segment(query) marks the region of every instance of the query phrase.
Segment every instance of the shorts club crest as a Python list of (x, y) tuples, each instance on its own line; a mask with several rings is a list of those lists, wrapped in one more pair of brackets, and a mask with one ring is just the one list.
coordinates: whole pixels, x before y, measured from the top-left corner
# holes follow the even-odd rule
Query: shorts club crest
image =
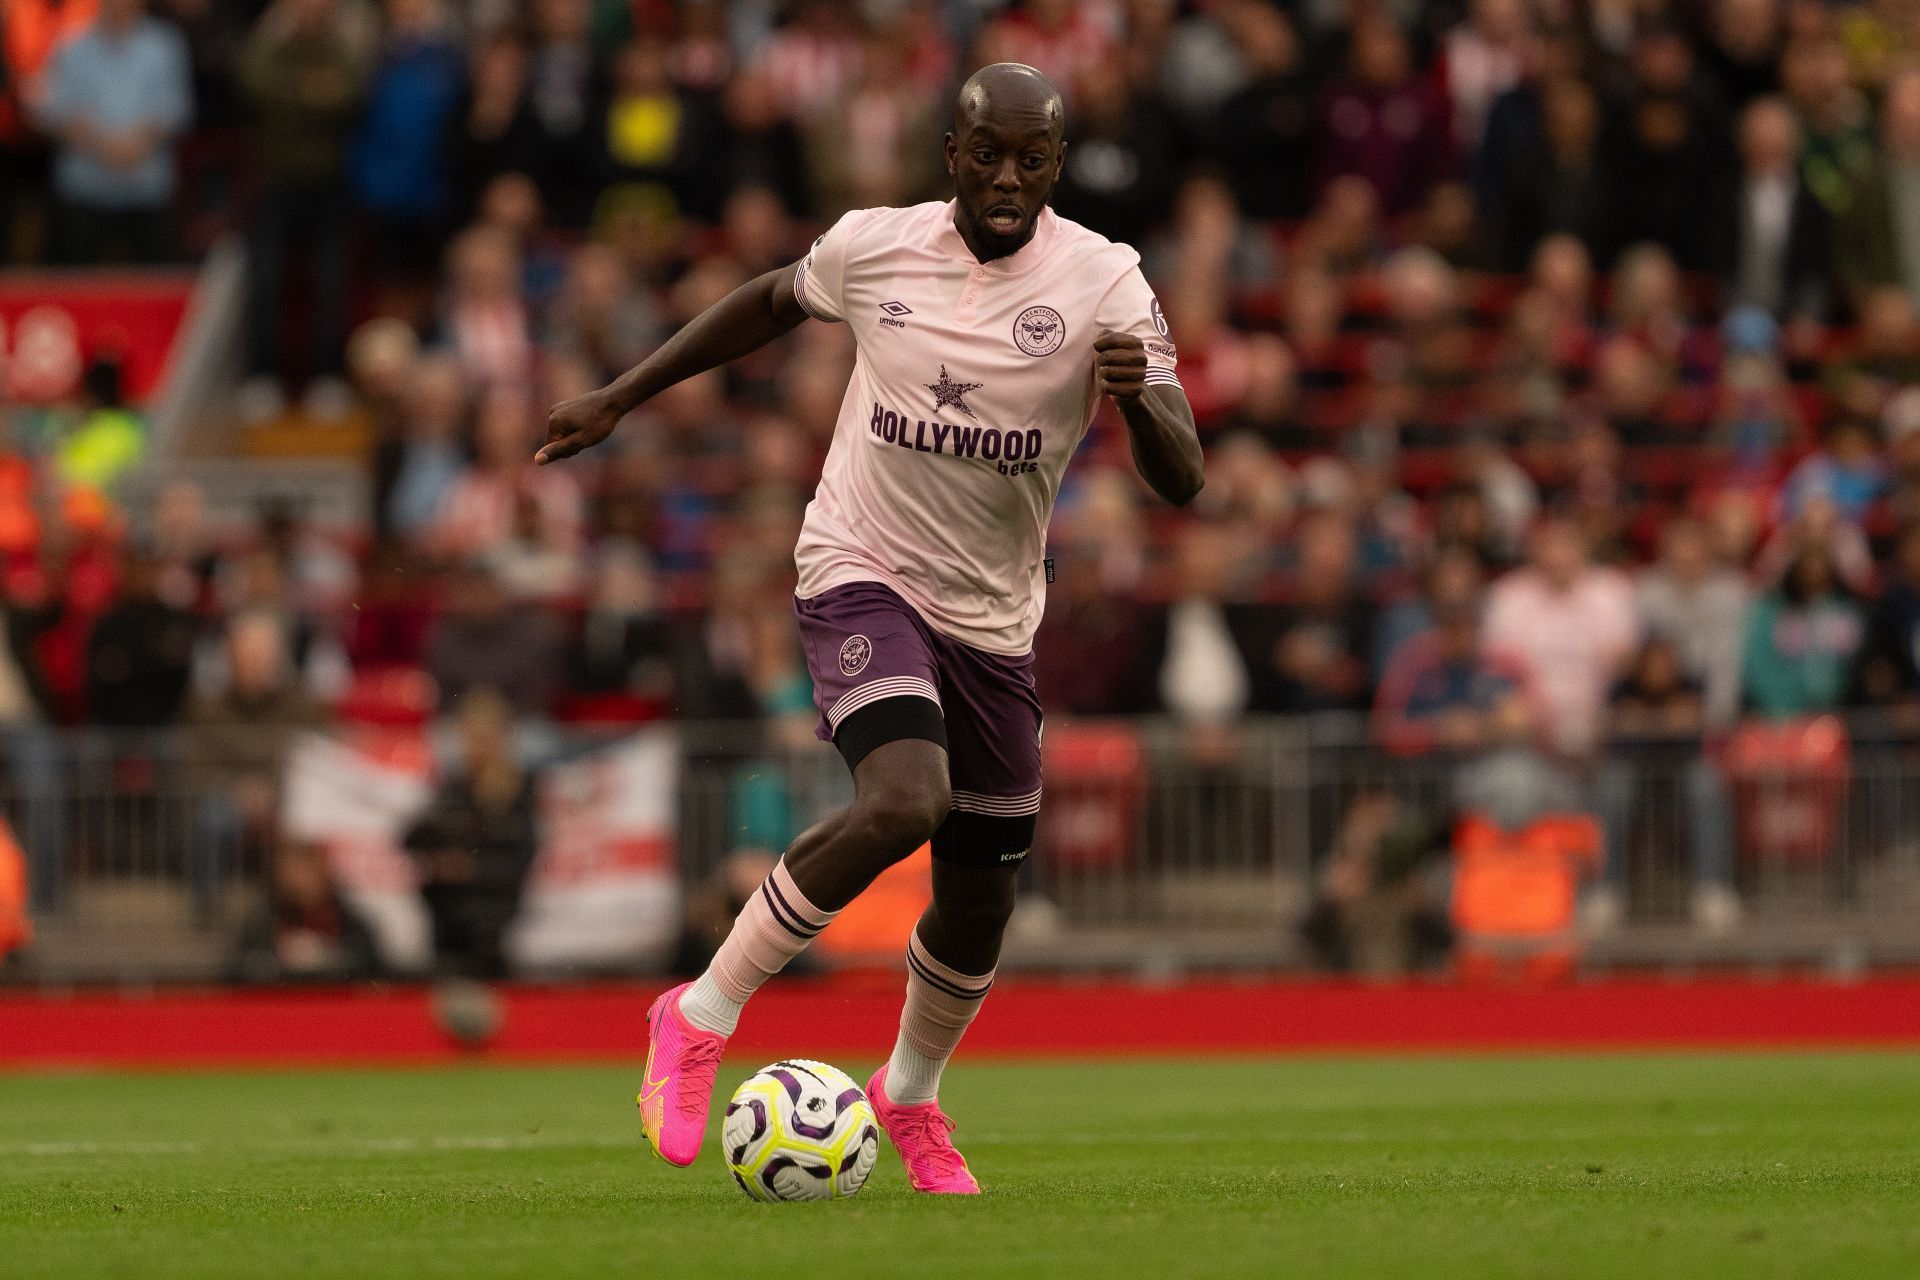
[(856, 634), (847, 638), (841, 647), (839, 654), (839, 666), (843, 675), (855, 676), (865, 669), (872, 655), (872, 644), (866, 635)]

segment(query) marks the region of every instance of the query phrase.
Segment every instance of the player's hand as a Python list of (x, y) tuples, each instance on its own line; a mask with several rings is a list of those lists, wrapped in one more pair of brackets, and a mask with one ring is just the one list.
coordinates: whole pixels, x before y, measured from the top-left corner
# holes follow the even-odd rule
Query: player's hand
[(535, 464), (543, 465), (572, 456), (603, 441), (612, 433), (624, 413), (604, 388), (557, 404), (549, 412), (546, 442), (535, 454)]
[(1113, 398), (1118, 403), (1124, 405), (1137, 401), (1144, 390), (1147, 367), (1147, 357), (1142, 340), (1132, 335), (1111, 330), (1102, 330), (1093, 344), (1095, 371), (1098, 391)]

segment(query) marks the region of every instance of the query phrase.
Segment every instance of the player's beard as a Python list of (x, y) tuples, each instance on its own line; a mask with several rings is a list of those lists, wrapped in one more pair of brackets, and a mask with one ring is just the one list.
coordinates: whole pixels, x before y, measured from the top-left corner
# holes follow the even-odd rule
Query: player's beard
[[(1009, 256), (1023, 248), (1034, 236), (1040, 212), (1046, 207), (1044, 201), (1031, 215), (1021, 206), (997, 202), (966, 214), (973, 242), (989, 252), (991, 259)], [(989, 213), (1002, 208), (1014, 209), (1020, 212), (1023, 221), (1013, 232), (1004, 232), (995, 228), (988, 219)]]

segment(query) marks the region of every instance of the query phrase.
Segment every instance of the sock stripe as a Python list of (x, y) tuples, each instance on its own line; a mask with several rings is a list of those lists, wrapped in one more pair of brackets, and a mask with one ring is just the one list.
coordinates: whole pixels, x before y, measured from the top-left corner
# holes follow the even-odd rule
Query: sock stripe
[(993, 984), (989, 978), (985, 985), (973, 990), (964, 988), (937, 974), (910, 947), (907, 953), (907, 961), (913, 973), (928, 984), (945, 993), (959, 999), (973, 1001), (984, 999)]
[(811, 940), (826, 926), (808, 926), (802, 923), (769, 877), (762, 885), (761, 891), (776, 922), (788, 932), (803, 940)]

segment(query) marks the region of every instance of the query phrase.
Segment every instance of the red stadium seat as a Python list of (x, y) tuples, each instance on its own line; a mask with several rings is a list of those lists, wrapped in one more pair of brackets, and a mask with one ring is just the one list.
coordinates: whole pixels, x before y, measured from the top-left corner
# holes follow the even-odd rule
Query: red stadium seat
[(1747, 860), (1757, 862), (1822, 862), (1831, 857), (1850, 779), (1850, 746), (1845, 727), (1836, 716), (1748, 723), (1736, 732), (1728, 747), (1727, 768), (1734, 785), (1740, 853)]
[(1137, 731), (1127, 724), (1095, 722), (1047, 725), (1044, 744), (1047, 803), (1042, 810), (1038, 837), (1050, 866), (1069, 872), (1114, 868), (1130, 861), (1146, 777), (1146, 755)]

